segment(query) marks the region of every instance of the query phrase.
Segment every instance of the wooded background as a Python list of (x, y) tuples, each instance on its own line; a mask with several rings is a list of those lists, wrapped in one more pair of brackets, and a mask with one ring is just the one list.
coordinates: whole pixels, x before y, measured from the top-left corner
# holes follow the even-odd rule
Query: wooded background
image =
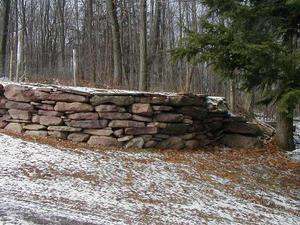
[[(208, 63), (199, 63), (192, 65), (183, 60), (174, 62), (171, 55), (171, 50), (177, 47), (180, 41), (186, 34), (186, 29), (201, 32), (200, 21), (206, 10), (198, 0), (38, 0), (2, 0), (1, 20), (2, 40), (2, 75), (12, 80), (17, 81), (43, 82), (70, 85), (74, 84), (74, 68), (77, 85), (105, 88), (116, 87), (126, 89), (139, 90), (189, 92), (225, 96), (237, 111), (247, 111), (253, 106), (255, 89), (250, 95), (238, 90), (238, 81), (229, 82), (214, 74)], [(272, 116), (274, 109), (270, 107), (261, 109), (268, 116)], [(7, 42), (5, 42), (5, 34), (7, 34)]]

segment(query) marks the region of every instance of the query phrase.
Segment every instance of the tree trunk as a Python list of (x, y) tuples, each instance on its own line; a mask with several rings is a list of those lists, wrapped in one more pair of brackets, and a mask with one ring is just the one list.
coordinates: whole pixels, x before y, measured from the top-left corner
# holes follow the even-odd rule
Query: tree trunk
[(294, 130), (293, 123), (293, 118), (289, 118), (285, 113), (279, 112), (279, 110), (277, 110), (277, 120), (276, 139), (277, 143), (280, 148), (285, 151), (291, 151), (295, 149), (294, 139), (293, 134)]
[(6, 76), (6, 70), (5, 68), (7, 56), (7, 50), (6, 52), (7, 46), (8, 26), (9, 21), (10, 7), (10, 0), (7, 0), (3, 2), (5, 9), (3, 27), (2, 35), (1, 50), (1, 73), (5, 78)]
[(148, 90), (148, 81), (147, 62), (147, 26), (146, 28), (147, 22), (147, 18), (146, 14), (147, 6), (147, 1), (145, 0), (140, 0), (140, 26), (139, 30), (140, 34), (140, 60), (139, 79), (139, 89), (140, 91), (144, 91)]
[(111, 0), (106, 0), (106, 4), (108, 12), (110, 19), (112, 29), (113, 49), (113, 59), (114, 63), (113, 78), (113, 87), (117, 87), (121, 86), (122, 80), (122, 58), (120, 42), (120, 31), (117, 16), (116, 10), (115, 1)]
[(236, 80), (234, 79), (230, 79), (230, 109), (233, 113), (236, 112)]

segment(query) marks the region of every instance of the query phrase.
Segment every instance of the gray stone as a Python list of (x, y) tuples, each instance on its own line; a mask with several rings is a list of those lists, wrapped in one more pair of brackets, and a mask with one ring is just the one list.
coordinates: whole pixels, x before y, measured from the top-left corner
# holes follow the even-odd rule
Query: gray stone
[(46, 126), (38, 124), (29, 124), (23, 127), (25, 128), (23, 129), (28, 130), (33, 130), (37, 131), (38, 130), (42, 130), (46, 129)]
[(27, 130), (26, 132), (25, 130), (25, 135), (30, 136), (45, 137), (49, 136), (48, 135), (48, 132), (47, 131), (37, 130)]
[(132, 115), (130, 113), (126, 113), (112, 112), (108, 112), (106, 113), (99, 113), (99, 117), (104, 119), (117, 120), (127, 120), (132, 118)]
[(189, 127), (189, 125), (180, 123), (168, 123), (164, 129), (161, 129), (160, 133), (161, 132), (163, 134), (176, 135), (180, 135), (184, 134), (188, 131)]
[(125, 146), (126, 149), (131, 148), (139, 148), (139, 149), (143, 148), (143, 147), (145, 143), (144, 139), (141, 137), (136, 137), (138, 138), (134, 138), (128, 142)]
[(185, 142), (185, 147), (188, 149), (195, 149), (199, 147), (200, 146), (200, 142), (197, 140), (189, 140)]
[(39, 122), (41, 125), (52, 126), (57, 126), (61, 125), (63, 121), (62, 118), (58, 117), (41, 116), (40, 116), (39, 121)]
[(114, 132), (113, 133), (112, 129), (108, 129), (110, 128), (106, 129), (88, 129), (84, 130), (84, 133), (89, 134), (96, 136), (111, 136)]
[(185, 143), (182, 138), (176, 137), (171, 137), (166, 140), (165, 140), (159, 144), (159, 147), (165, 149), (169, 148), (172, 149), (178, 149), (176, 150), (183, 149), (185, 147)]
[(15, 133), (22, 133), (23, 129), (23, 126), (21, 124), (17, 123), (9, 123), (5, 128), (5, 130)]
[(125, 142), (129, 141), (135, 137), (133, 136), (125, 136), (117, 139), (119, 143), (120, 142)]
[(101, 129), (107, 127), (108, 123), (108, 121), (106, 120), (73, 120), (69, 122), (65, 122), (68, 126), (81, 128), (86, 129)]
[(6, 104), (7, 100), (5, 98), (1, 98), (0, 96), (0, 109), (6, 109)]
[(68, 133), (69, 132), (54, 131), (48, 131), (48, 135), (54, 138), (63, 139), (63, 140), (67, 139)]
[(197, 134), (195, 133), (190, 133), (186, 134), (182, 136), (180, 137), (185, 140), (189, 140), (195, 138)]
[(202, 120), (206, 118), (207, 116), (207, 109), (203, 107), (191, 106), (184, 106), (186, 107), (181, 107), (178, 111), (186, 117), (186, 116), (190, 116), (193, 119), (198, 120)]
[(88, 142), (87, 143), (92, 146), (99, 147), (121, 147), (120, 142), (118, 142), (116, 138), (110, 137), (91, 136)]
[(144, 148), (153, 148), (157, 146), (158, 144), (158, 142), (153, 140), (149, 140), (151, 141), (148, 141), (145, 143)]
[(243, 134), (247, 135), (260, 136), (262, 135), (262, 131), (259, 127), (259, 126), (253, 123), (237, 122), (231, 122), (226, 126), (225, 131), (231, 133)]
[(137, 103), (132, 105), (132, 113), (144, 116), (152, 116), (153, 112), (153, 110), (150, 104), (147, 104)]
[(134, 103), (134, 97), (132, 96), (105, 96), (95, 95), (97, 96), (93, 96), (90, 100), (91, 104), (95, 106), (107, 103), (111, 103), (120, 106), (126, 106), (130, 105)]
[(234, 148), (245, 148), (262, 147), (262, 142), (259, 138), (255, 137), (242, 135), (238, 134), (227, 134), (221, 139), (221, 143), (222, 143), (229, 147)]
[(90, 136), (91, 135), (80, 133), (74, 133), (70, 134), (67, 138), (69, 140), (75, 142), (84, 142), (88, 141), (88, 140)]
[(155, 118), (156, 121), (161, 122), (173, 122), (177, 123), (178, 122), (182, 122), (184, 118), (185, 117), (181, 114), (166, 113), (162, 113), (162, 114), (157, 115)]
[(156, 111), (166, 111), (166, 112), (174, 110), (174, 108), (170, 106), (153, 106), (153, 109)]
[(28, 111), (21, 110), (15, 109), (12, 109), (8, 110), (9, 114), (13, 119), (22, 120), (31, 120), (31, 113)]
[(152, 118), (148, 117), (141, 116), (137, 115), (133, 115), (132, 118), (132, 119), (136, 121), (147, 122), (152, 122)]
[(206, 96), (198, 95), (199, 96), (193, 95), (183, 95), (177, 94), (179, 95), (171, 96), (170, 97), (170, 105), (175, 106), (191, 106), (189, 105), (198, 106), (204, 106), (206, 102)]
[(136, 135), (153, 134), (157, 134), (158, 132), (158, 128), (154, 127), (134, 127), (132, 128), (126, 128), (125, 130), (125, 134), (130, 135)]
[(67, 126), (50, 126), (46, 129), (48, 129), (48, 131), (55, 131), (70, 132), (79, 132), (83, 129), (79, 128), (76, 128)]
[(114, 136), (118, 137), (122, 137), (123, 133), (124, 135), (124, 130), (123, 129), (119, 129), (117, 130), (116, 130), (112, 133), (114, 133)]
[(6, 108), (11, 109), (16, 109), (30, 111), (34, 110), (34, 108), (31, 104), (22, 102), (7, 101), (5, 105)]
[(54, 111), (54, 106), (52, 105), (45, 104), (41, 104), (39, 105), (34, 106), (37, 108), (37, 109), (49, 111)]
[(89, 112), (93, 111), (93, 107), (90, 105), (89, 104), (76, 102), (72, 103), (62, 102), (58, 102), (55, 106), (55, 111), (64, 112), (68, 111), (71, 112)]
[(98, 120), (99, 118), (98, 114), (96, 113), (74, 113), (76, 114), (72, 114), (68, 115), (68, 118), (72, 120)]
[(5, 86), (5, 92), (4, 94), (6, 98), (13, 101), (24, 102), (29, 102), (37, 100), (37, 98), (33, 90), (27, 87), (13, 84), (12, 84)]
[(109, 127), (116, 128), (121, 128), (138, 127), (145, 127), (145, 123), (141, 122), (126, 120), (114, 120), (109, 123)]

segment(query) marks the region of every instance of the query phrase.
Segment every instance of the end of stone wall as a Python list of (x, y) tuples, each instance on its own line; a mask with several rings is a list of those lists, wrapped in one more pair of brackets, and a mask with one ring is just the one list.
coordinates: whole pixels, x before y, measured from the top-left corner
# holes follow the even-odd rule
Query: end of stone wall
[(60, 139), (66, 139), (76, 142), (85, 142), (89, 145), (94, 146), (135, 148), (158, 148), (191, 149), (213, 145), (225, 145), (231, 147), (256, 147), (261, 145), (260, 137), (262, 133), (258, 127), (239, 117), (234, 117), (229, 113), (224, 98), (212, 97), (201, 95), (189, 95), (136, 92), (110, 90), (86, 89), (82, 90), (64, 87), (35, 85), (8, 84), (4, 87), (0, 84), (0, 128), (17, 133), (24, 133), (31, 136), (48, 136)]

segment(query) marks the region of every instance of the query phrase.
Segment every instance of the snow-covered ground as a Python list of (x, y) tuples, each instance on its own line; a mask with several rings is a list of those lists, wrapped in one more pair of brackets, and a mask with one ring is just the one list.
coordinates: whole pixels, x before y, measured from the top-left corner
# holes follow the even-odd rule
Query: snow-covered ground
[[(33, 143), (0, 134), (0, 225), (60, 224), (65, 225), (128, 224), (255, 224), (300, 224), (299, 205), (299, 199), (295, 190), (288, 190), (288, 195), (279, 188), (267, 190), (257, 182), (253, 182), (242, 176), (234, 179), (216, 174), (205, 169), (207, 163), (218, 163), (207, 159), (213, 154), (193, 152), (172, 157), (163, 153), (111, 151), (94, 152), (89, 150), (79, 150), (57, 149), (44, 144)], [(217, 168), (226, 170), (226, 162), (223, 161)], [(268, 174), (263, 172), (258, 177), (262, 178)], [(244, 172), (248, 173), (252, 170), (245, 167)], [(238, 184), (232, 181), (240, 179)], [(256, 170), (263, 171), (261, 166)]]

